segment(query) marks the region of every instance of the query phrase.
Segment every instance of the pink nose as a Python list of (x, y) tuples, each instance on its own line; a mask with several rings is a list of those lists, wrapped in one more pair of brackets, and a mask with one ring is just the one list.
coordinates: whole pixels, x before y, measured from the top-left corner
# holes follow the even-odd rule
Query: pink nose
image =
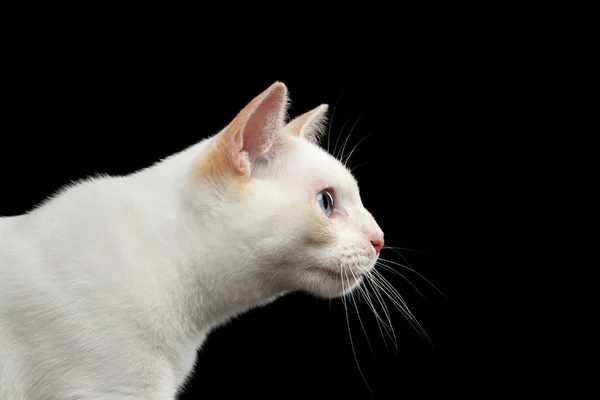
[(380, 237), (379, 237), (371, 239), (371, 243), (375, 250), (378, 255), (383, 247), (384, 243), (384, 241), (383, 236), (382, 236)]

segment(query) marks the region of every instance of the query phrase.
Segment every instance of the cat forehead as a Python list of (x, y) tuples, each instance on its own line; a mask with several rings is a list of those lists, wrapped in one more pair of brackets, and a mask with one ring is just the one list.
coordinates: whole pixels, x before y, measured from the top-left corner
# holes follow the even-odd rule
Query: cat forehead
[(294, 144), (280, 161), (276, 167), (276, 173), (279, 172), (282, 177), (286, 179), (295, 179), (292, 183), (296, 182), (313, 186), (332, 187), (349, 195), (358, 194), (358, 185), (356, 180), (347, 168), (337, 159), (322, 148), (317, 145), (302, 139), (294, 139)]

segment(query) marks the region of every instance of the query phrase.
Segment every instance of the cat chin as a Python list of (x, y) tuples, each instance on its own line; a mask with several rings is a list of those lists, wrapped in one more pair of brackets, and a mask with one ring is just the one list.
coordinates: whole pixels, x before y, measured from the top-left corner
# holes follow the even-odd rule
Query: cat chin
[(326, 268), (313, 267), (308, 269), (306, 277), (302, 281), (309, 286), (304, 289), (314, 296), (327, 299), (331, 299), (341, 297), (351, 292), (361, 284), (364, 278), (363, 274), (345, 274), (342, 276), (341, 274)]

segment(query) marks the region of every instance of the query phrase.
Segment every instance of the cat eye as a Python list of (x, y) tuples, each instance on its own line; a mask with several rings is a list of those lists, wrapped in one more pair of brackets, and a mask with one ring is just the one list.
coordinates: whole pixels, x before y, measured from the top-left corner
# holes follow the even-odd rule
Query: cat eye
[(332, 194), (328, 190), (324, 190), (317, 193), (316, 198), (318, 204), (327, 217), (329, 217), (333, 211), (334, 206), (334, 202)]

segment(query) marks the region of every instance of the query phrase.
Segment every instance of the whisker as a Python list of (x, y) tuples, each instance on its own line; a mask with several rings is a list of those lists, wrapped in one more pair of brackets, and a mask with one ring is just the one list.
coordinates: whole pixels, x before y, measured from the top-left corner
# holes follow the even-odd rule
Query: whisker
[[(368, 345), (371, 351), (372, 356), (374, 357), (374, 353), (366, 330), (363, 324), (362, 319), (360, 316), (360, 312), (357, 304), (354, 297), (354, 292), (351, 293), (351, 298), (354, 304), (360, 324), (367, 340)], [(356, 276), (354, 274), (352, 270), (350, 270), (350, 272), (355, 280), (356, 280)], [(358, 288), (358, 293), (362, 293), (361, 287), (359, 285)]]
[(371, 164), (367, 162), (366, 163), (362, 163), (356, 166), (351, 168), (350, 171), (351, 174), (353, 171), (361, 166)]
[[(367, 303), (373, 313), (384, 344), (385, 348), (389, 351), (381, 325), (385, 323), (381, 318), (377, 311), (372, 299), (367, 289), (366, 284), (363, 289), (361, 284), (361, 288), (367, 300)], [(365, 276), (367, 278), (364, 280), (370, 284), (369, 277)]]
[(343, 90), (338, 97), (338, 99), (337, 99), (328, 125), (327, 140), (327, 152), (329, 152), (330, 148), (330, 139), (331, 127), (333, 123), (333, 120), (337, 106), (340, 100), (343, 93)]
[(379, 261), (377, 261), (376, 265), (380, 266), (386, 270), (391, 272), (401, 277), (407, 282), (427, 301), (429, 301), (407, 277), (402, 274), (398, 271), (389, 266), (384, 264), (380, 259)]
[(362, 112), (354, 123), (348, 135), (345, 140), (342, 148), (339, 155), (340, 162), (342, 160), (346, 145), (347, 145), (348, 141), (352, 134), (354, 129), (361, 118), (364, 114), (364, 112)]
[[(438, 288), (425, 277), (421, 274), (413, 269), (414, 268), (406, 267), (408, 266), (393, 261), (379, 257), (378, 261), (382, 261), (390, 263), (399, 266), (408, 270), (414, 273), (420, 277), (428, 283), (434, 288), (447, 300), (448, 300), (447, 296)], [(404, 259), (404, 260), (408, 262), (404, 257), (400, 254)]]
[[(385, 329), (387, 334), (394, 345), (397, 352), (398, 348), (398, 344), (392, 323), (391, 317), (386, 305), (379, 293), (375, 283), (373, 282), (373, 278), (368, 271), (364, 271), (367, 283), (373, 287), (373, 293), (381, 306), (386, 317), (389, 323), (389, 326), (381, 317), (372, 299), (370, 306), (373, 311), (377, 325), (383, 339), (383, 343), (387, 351), (388, 350), (387, 343), (383, 334), (383, 330), (381, 328), (381, 324)], [(368, 295), (368, 292), (365, 287), (365, 291)]]
[[(396, 249), (410, 251), (423, 255), (428, 256), (430, 256), (430, 254), (417, 250), (408, 248), (400, 247), (396, 247), (385, 245), (384, 244), (383, 249), (391, 249), (395, 251)], [(400, 254), (399, 252), (398, 254)]]
[[(385, 323), (376, 310), (374, 303), (372, 308), (378, 320), (380, 320), (392, 342), (397, 352), (398, 346), (389, 311), (382, 297), (379, 293), (379, 289), (377, 283), (370, 272), (364, 271), (369, 285), (373, 287), (373, 293), (378, 301), (386, 317), (389, 324)], [(387, 351), (387, 344), (383, 335), (382, 331), (382, 336), (384, 340), (384, 344)], [(381, 327), (378, 325), (381, 331)]]
[(350, 119), (350, 117), (348, 117), (342, 126), (342, 127), (336, 138), (336, 143), (335, 141), (334, 149), (332, 154), (335, 158), (339, 158), (336, 155), (337, 146), (340, 138), (342, 135), (345, 127), (349, 121)]
[(390, 321), (391, 330), (393, 337), (393, 343), (397, 353), (399, 348), (398, 344), (398, 340), (395, 331), (391, 322), (392, 319), (390, 310), (389, 310), (385, 301), (383, 297), (386, 295), (389, 299), (389, 295), (386, 292), (382, 286), (373, 275), (371, 275), (373, 284), (377, 289), (380, 299), (381, 303), (385, 308), (387, 315), (388, 321)]
[(342, 163), (346, 166), (351, 157), (355, 151), (358, 151), (357, 148), (362, 142), (374, 133), (373, 131), (362, 138), (361, 139), (353, 148), (350, 152), (349, 154)]
[(396, 305), (399, 311), (401, 311), (409, 323), (425, 338), (433, 345), (432, 340), (412, 313), (408, 307), (405, 301), (395, 288), (380, 274), (373, 268), (373, 275), (381, 285), (381, 287), (388, 296), (392, 302), (392, 303)]
[(423, 329), (415, 319), (413, 315), (402, 306), (397, 300), (392, 298), (392, 296), (387, 289), (381, 286), (382, 290), (390, 297), (390, 299), (396, 308), (400, 311), (407, 321), (413, 328), (418, 333), (425, 339), (427, 339), (431, 344), (431, 341), (426, 333)]
[[(399, 293), (378, 271), (374, 269), (372, 272), (373, 279), (388, 297), (396, 305), (400, 307), (403, 312), (408, 310), (407, 303)], [(412, 313), (409, 317), (413, 318)]]
[[(353, 343), (347, 307), (346, 304), (345, 296), (342, 296), (342, 299), (345, 310), (347, 324), (349, 335), (351, 346), (355, 361), (360, 374), (370, 392), (373, 393), (360, 367), (358, 360)], [(340, 265), (340, 270), (342, 286), (342, 290), (345, 291), (344, 286), (344, 278), (343, 269)]]

